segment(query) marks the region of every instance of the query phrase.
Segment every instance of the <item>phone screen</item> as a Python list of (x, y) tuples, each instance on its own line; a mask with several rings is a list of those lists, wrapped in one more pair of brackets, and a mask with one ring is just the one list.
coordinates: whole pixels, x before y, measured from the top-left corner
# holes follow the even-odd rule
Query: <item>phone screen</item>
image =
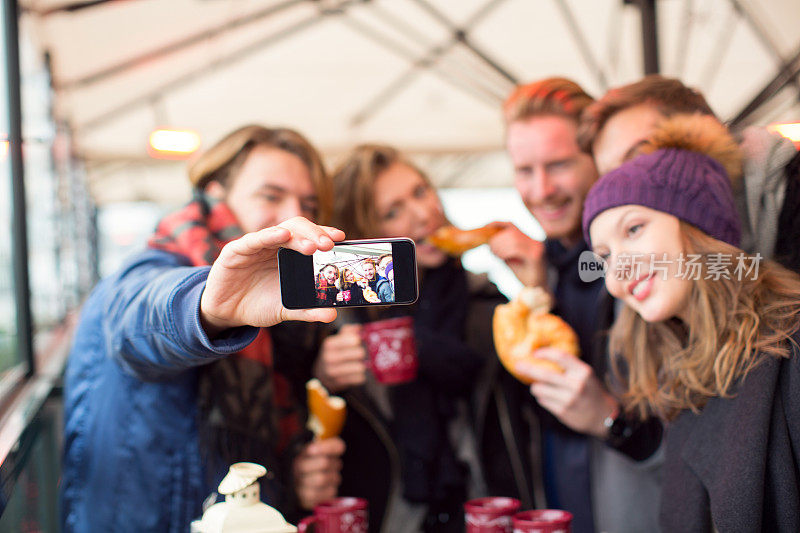
[(346, 241), (338, 243), (329, 251), (317, 251), (310, 257), (288, 249), (281, 249), (278, 254), (282, 301), (285, 307), (293, 309), (320, 307), (336, 307), (408, 304), (413, 303), (417, 297), (416, 265), (414, 243), (407, 238), (376, 240)]
[(308, 281), (314, 283), (317, 305), (330, 306), (365, 305), (371, 303), (379, 303), (390, 304), (395, 302), (394, 264), (391, 243), (337, 245), (330, 251), (318, 251), (313, 254), (314, 278)]

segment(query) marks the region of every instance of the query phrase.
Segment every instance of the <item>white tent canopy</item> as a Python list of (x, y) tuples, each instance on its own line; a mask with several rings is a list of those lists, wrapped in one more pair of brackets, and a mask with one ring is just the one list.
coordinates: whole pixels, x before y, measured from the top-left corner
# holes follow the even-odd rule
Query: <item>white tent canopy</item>
[[(234, 128), (249, 122), (297, 128), (332, 158), (357, 142), (384, 141), (419, 156), (439, 184), (450, 186), (498, 186), (510, 184), (510, 172), (502, 152), (501, 102), (515, 83), (556, 75), (570, 77), (599, 97), (608, 87), (634, 81), (644, 73), (640, 7), (622, 0), (149, 0), (107, 1), (23, 0), (22, 30), (32, 50), (50, 53), (57, 116), (70, 126), (79, 155), (86, 160), (92, 186), (98, 201), (150, 198), (173, 202), (187, 190), (182, 164), (151, 160), (146, 153), (146, 137), (156, 125), (197, 130), (206, 147)], [(661, 73), (677, 77), (702, 90), (721, 119), (736, 117), (785, 67), (789, 82), (745, 121), (764, 124), (777, 120), (800, 120), (797, 78), (800, 37), (800, 3), (796, 0), (660, 0), (656, 2)]]

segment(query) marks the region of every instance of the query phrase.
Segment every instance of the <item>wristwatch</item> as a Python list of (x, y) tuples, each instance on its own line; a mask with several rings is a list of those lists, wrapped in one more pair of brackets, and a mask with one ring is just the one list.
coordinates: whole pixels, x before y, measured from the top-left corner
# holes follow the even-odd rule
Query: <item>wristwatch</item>
[(605, 418), (604, 425), (608, 430), (606, 442), (613, 447), (617, 447), (626, 441), (630, 437), (633, 432), (633, 426), (628, 422), (622, 409), (618, 404), (614, 411)]

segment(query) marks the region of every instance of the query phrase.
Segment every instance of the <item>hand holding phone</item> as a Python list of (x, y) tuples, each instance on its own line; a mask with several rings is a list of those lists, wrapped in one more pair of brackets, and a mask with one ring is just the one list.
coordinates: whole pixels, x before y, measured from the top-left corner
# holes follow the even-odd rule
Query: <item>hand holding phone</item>
[(284, 222), (279, 225), (248, 234), (227, 244), (211, 267), (201, 299), (200, 308), (200, 319), (206, 333), (212, 337), (225, 329), (246, 325), (268, 327), (285, 320), (319, 321), (331, 322), (337, 314), (331, 310), (288, 310), (281, 305), (278, 269), (278, 249), (293, 251), (303, 257), (319, 250), (329, 250), (333, 248), (333, 241), (343, 239), (345, 234), (340, 230), (317, 225), (301, 217), (295, 217)]
[(417, 298), (417, 282), (415, 249), (413, 241), (404, 238), (394, 239), (376, 239), (338, 242), (332, 249), (317, 251), (310, 257), (289, 249), (279, 249), (278, 260), (282, 303), (288, 309), (306, 309), (332, 307), (354, 307), (384, 305), (413, 304)]

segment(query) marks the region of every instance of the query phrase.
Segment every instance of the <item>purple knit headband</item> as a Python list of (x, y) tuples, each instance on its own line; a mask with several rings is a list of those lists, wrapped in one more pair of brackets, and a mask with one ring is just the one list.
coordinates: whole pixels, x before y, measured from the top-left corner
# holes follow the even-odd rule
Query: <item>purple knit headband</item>
[(673, 148), (668, 148), (639, 156), (601, 177), (590, 190), (584, 203), (583, 218), (583, 229), (585, 240), (591, 246), (589, 227), (596, 216), (608, 209), (624, 205), (640, 205), (670, 214), (697, 227), (712, 237), (735, 246), (739, 245), (741, 235), (740, 224), (730, 181), (724, 169), (716, 160), (702, 153)]

